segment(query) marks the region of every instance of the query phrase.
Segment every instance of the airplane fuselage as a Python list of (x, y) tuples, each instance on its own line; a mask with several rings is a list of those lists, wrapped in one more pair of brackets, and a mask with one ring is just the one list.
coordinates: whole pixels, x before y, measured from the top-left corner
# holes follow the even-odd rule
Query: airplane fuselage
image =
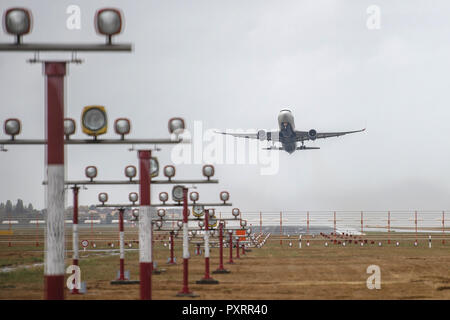
[(279, 140), (282, 145), (283, 150), (291, 154), (296, 150), (297, 146), (295, 128), (294, 118), (290, 110), (281, 110), (278, 116), (279, 130)]

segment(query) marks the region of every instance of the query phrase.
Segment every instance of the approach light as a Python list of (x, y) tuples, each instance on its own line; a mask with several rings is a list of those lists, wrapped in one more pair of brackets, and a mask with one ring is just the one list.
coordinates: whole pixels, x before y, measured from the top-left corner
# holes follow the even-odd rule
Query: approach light
[(202, 217), (204, 213), (204, 206), (200, 205), (194, 205), (192, 209), (193, 211), (193, 215), (198, 218)]
[(194, 238), (197, 234), (197, 231), (196, 230), (192, 230), (191, 233)]
[(213, 228), (217, 226), (218, 221), (213, 213), (212, 217), (211, 215), (211, 211), (210, 213), (210, 217), (208, 221), (208, 226), (209, 228)]
[(233, 230), (229, 229), (228, 232), (229, 235), (232, 235), (233, 234)]
[(74, 119), (70, 118), (65, 118), (64, 121), (64, 133), (66, 140), (69, 140), (71, 135), (73, 135), (76, 131), (76, 124)]
[(180, 229), (181, 229), (183, 225), (183, 221), (179, 220), (178, 222), (177, 220), (177, 225), (179, 228)]
[(28, 9), (22, 8), (11, 8), (6, 11), (4, 16), (3, 23), (4, 29), (6, 33), (16, 36), (16, 44), (21, 44), (21, 38), (24, 34), (28, 34), (31, 30), (32, 24), (32, 17), (31, 13)]
[(210, 165), (204, 165), (202, 169), (203, 174), (209, 181), (210, 179), (214, 174), (214, 166)]
[(159, 162), (157, 158), (155, 157), (151, 157), (150, 162), (150, 176), (153, 178), (158, 176), (159, 174)]
[(97, 33), (107, 36), (106, 43), (110, 45), (112, 42), (112, 36), (120, 33), (122, 28), (122, 19), (120, 11), (118, 9), (110, 8), (105, 8), (98, 10), (95, 16), (95, 24)]
[(131, 165), (125, 167), (124, 172), (125, 176), (130, 179), (131, 182), (133, 178), (136, 177), (137, 174), (137, 170), (135, 166)]
[(240, 223), (241, 227), (243, 228), (247, 225), (247, 221), (245, 220), (241, 220)]
[(91, 180), (89, 181), (93, 181), (94, 178), (97, 177), (97, 167), (95, 166), (89, 166), (85, 168), (85, 176)]
[(217, 233), (215, 229), (211, 229), (210, 231), (209, 229), (210, 236), (212, 236), (212, 237), (217, 235)]
[(136, 220), (139, 216), (139, 209), (133, 209), (132, 211), (132, 215)]
[(166, 192), (160, 192), (159, 194), (159, 198), (161, 202), (163, 202), (164, 205), (165, 203), (168, 199), (168, 193)]
[(173, 187), (172, 192), (172, 197), (174, 201), (179, 202), (183, 201), (183, 194), (184, 186), (180, 185), (177, 185)]
[(240, 210), (237, 208), (233, 208), (232, 211), (232, 215), (233, 215), (236, 220), (240, 214)]
[(226, 191), (222, 191), (220, 194), (220, 198), (225, 204), (229, 199), (229, 193)]
[(169, 180), (170, 181), (172, 177), (174, 177), (176, 172), (175, 167), (172, 165), (166, 165), (163, 169), (164, 174)]
[(156, 223), (155, 224), (158, 229), (160, 229), (162, 226), (162, 221), (158, 220), (154, 222)]
[(204, 221), (202, 220), (201, 219), (198, 223), (199, 227), (202, 228), (204, 227)]
[(250, 230), (252, 229), (247, 229), (246, 232), (247, 236), (250, 236), (252, 231)]
[(5, 120), (4, 125), (4, 133), (11, 136), (11, 140), (14, 140), (16, 135), (20, 134), (21, 130), (21, 123), (19, 119), (14, 118), (10, 118), (10, 119)]
[(178, 117), (174, 117), (176, 118), (171, 118), (168, 123), (168, 128), (170, 133), (173, 134), (179, 135), (179, 134), (183, 133), (183, 132), (185, 128), (185, 123), (183, 119)]
[(166, 212), (166, 210), (161, 208), (162, 209), (159, 209), (157, 210), (157, 214), (161, 219), (165, 216)]
[(102, 192), (98, 194), (98, 199), (102, 204), (103, 206), (104, 204), (104, 203), (108, 201), (108, 194), (104, 192)]
[(207, 217), (211, 218), (214, 218), (215, 216), (215, 210), (213, 209), (209, 209), (208, 212), (209, 216)]
[(129, 201), (133, 203), (131, 204), (135, 204), (138, 201), (139, 197), (137, 193), (136, 192), (133, 192), (129, 193)]
[(190, 199), (195, 205), (196, 200), (197, 202), (199, 198), (199, 193), (195, 191), (194, 191), (190, 193)]
[(96, 139), (98, 135), (105, 134), (107, 131), (107, 116), (105, 107), (101, 106), (87, 106), (83, 108), (81, 120), (82, 126), (82, 131), (86, 134), (92, 136)]
[(131, 127), (130, 120), (126, 118), (119, 118), (115, 120), (114, 125), (115, 132), (121, 136), (121, 140), (124, 140), (126, 135), (130, 133)]

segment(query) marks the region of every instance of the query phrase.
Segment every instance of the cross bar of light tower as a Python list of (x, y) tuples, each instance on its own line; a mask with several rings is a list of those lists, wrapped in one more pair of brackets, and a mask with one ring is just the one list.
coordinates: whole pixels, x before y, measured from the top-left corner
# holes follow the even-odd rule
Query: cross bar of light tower
[[(181, 139), (118, 139), (99, 139), (95, 140), (91, 139), (66, 139), (62, 138), (64, 145), (100, 145), (98, 144), (107, 145), (118, 145), (143, 144), (147, 145), (166, 144), (170, 144), (189, 143)], [(2, 139), (0, 141), (0, 145), (47, 145), (48, 141), (44, 139)]]

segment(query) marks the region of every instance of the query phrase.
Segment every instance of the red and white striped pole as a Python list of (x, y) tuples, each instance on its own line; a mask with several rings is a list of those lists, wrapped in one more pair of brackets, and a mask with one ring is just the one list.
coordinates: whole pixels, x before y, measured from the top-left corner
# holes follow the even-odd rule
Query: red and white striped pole
[(196, 281), (197, 284), (217, 284), (220, 282), (210, 277), (210, 263), (209, 258), (210, 258), (209, 237), (209, 210), (207, 209), (206, 208), (204, 217), (205, 229), (204, 237), (205, 255), (205, 273), (204, 277), (200, 280)]
[(125, 278), (124, 263), (124, 255), (125, 257), (124, 248), (124, 213), (125, 209), (120, 207), (119, 212), (119, 232), (120, 252), (120, 267), (119, 276), (118, 280), (128, 280)]
[[(75, 186), (72, 187), (73, 193), (73, 208), (72, 239), (73, 260), (72, 264), (78, 266), (79, 264), (79, 249), (78, 245), (79, 241), (78, 226), (78, 197), (79, 187)], [(74, 294), (79, 294), (79, 290), (74, 286), (71, 293)], [(74, 278), (74, 282), (75, 284), (75, 280)]]
[(140, 300), (152, 300), (152, 284), (151, 280), (152, 276), (152, 220), (150, 202), (150, 168), (151, 150), (139, 150), (138, 153), (139, 158), (140, 190), (139, 233), (139, 250), (140, 272)]
[(217, 274), (224, 273), (228, 273), (231, 271), (229, 271), (224, 268), (223, 261), (223, 230), (224, 226), (223, 222), (220, 222), (219, 225), (219, 268), (212, 272), (215, 273), (219, 273)]
[(189, 250), (188, 227), (188, 202), (187, 198), (188, 194), (188, 189), (183, 187), (183, 283), (182, 290), (176, 296), (190, 296), (192, 297), (197, 296), (189, 290), (188, 285), (188, 261), (190, 257)]
[(64, 300), (64, 275), (65, 271), (64, 258), (65, 243), (64, 216), (64, 117), (64, 78), (66, 74), (66, 62), (45, 62), (44, 67), (45, 75), (47, 79), (46, 89), (47, 111), (46, 109), (47, 123), (46, 137), (47, 139), (47, 206), (46, 239), (44, 279), (44, 297), (48, 300)]
[(168, 263), (170, 265), (174, 265), (176, 264), (174, 260), (174, 232), (172, 231), (170, 231), (170, 259)]

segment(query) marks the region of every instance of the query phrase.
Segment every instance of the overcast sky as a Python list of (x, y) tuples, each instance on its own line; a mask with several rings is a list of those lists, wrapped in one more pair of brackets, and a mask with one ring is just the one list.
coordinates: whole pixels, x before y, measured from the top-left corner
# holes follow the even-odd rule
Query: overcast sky
[[(66, 83), (66, 113), (79, 123), (82, 107), (99, 103), (107, 108), (110, 128), (106, 138), (115, 137), (112, 126), (115, 118), (128, 116), (132, 121), (132, 138), (163, 138), (168, 136), (167, 121), (172, 116), (183, 116), (190, 130), (195, 121), (202, 121), (203, 129), (276, 129), (278, 112), (287, 106), (294, 113), (296, 129), (324, 131), (356, 130), (367, 126), (367, 132), (308, 143), (322, 149), (289, 153), (280, 152), (278, 174), (262, 176), (258, 165), (216, 164), (216, 177), (221, 180), (219, 185), (197, 187), (202, 201), (217, 201), (220, 190), (229, 190), (233, 204), (244, 210), (355, 210), (448, 209), (450, 185), (450, 92), (448, 88), (450, 65), (450, 1), (404, 1), (383, 0), (375, 1), (229, 1), (161, 1), (15, 1), (2, 0), (0, 10), (19, 5), (30, 8), (34, 17), (33, 33), (24, 37), (24, 42), (104, 42), (93, 29), (93, 17), (96, 9), (106, 6), (121, 7), (125, 17), (125, 30), (114, 41), (133, 43), (133, 53), (80, 53), (79, 57), (86, 61), (81, 65), (70, 65)], [(41, 66), (26, 63), (33, 53), (0, 53), (0, 120), (15, 116), (23, 120), (22, 138), (44, 138), (44, 80)], [(44, 148), (40, 146), (8, 146), (9, 151), (0, 153), (0, 201), (20, 198), (40, 208), (45, 207), (44, 171)], [(128, 152), (128, 146), (71, 146), (67, 152), (68, 179), (82, 179), (86, 165), (98, 165), (100, 179), (121, 179), (125, 165), (138, 163), (136, 152)], [(126, 202), (129, 191), (137, 191), (137, 187), (92, 188), (80, 193), (80, 204), (96, 204), (98, 191), (109, 191), (111, 202)], [(66, 8), (73, 3), (81, 7), (81, 30), (68, 30)], [(367, 8), (374, 4), (381, 8), (381, 29), (367, 29)], [(177, 178), (201, 178), (201, 164), (177, 166)], [(165, 146), (157, 155), (162, 165), (170, 164), (171, 146)], [(10, 42), (13, 38), (0, 31), (0, 42)], [(170, 191), (169, 187), (155, 186), (152, 191)], [(83, 137), (78, 124), (77, 138)], [(157, 192), (152, 192), (153, 201), (157, 199)]]

